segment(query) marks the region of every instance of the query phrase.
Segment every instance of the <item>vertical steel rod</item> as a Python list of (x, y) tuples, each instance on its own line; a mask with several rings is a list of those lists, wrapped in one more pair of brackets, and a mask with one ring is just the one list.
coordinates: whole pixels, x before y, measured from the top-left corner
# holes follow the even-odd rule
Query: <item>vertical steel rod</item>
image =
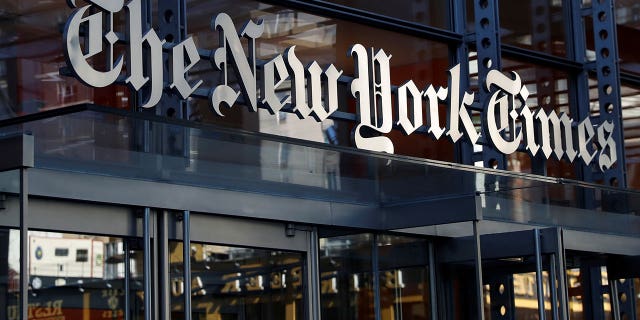
[(124, 257), (124, 306), (125, 311), (124, 314), (124, 320), (129, 320), (131, 311), (130, 294), (130, 289), (131, 291), (130, 284), (131, 280), (130, 269), (130, 248), (128, 239), (124, 239), (123, 245)]
[(540, 237), (540, 230), (536, 228), (534, 231), (534, 237), (536, 260), (536, 286), (538, 305), (538, 319), (543, 320), (545, 319), (544, 304), (544, 293), (543, 289), (542, 268), (542, 261)]
[(619, 291), (618, 290), (618, 280), (610, 279), (609, 278), (610, 297), (611, 311), (614, 320), (621, 320), (620, 313), (620, 302), (618, 296)]
[(559, 299), (560, 311), (559, 319), (564, 320), (569, 319), (568, 312), (568, 292), (566, 282), (565, 258), (564, 253), (563, 237), (561, 228), (556, 228), (556, 246), (558, 261), (557, 267)]
[(381, 303), (380, 295), (379, 272), (378, 268), (379, 264), (377, 245), (378, 240), (378, 236), (374, 233), (372, 244), (372, 267), (374, 298), (374, 314), (376, 320), (380, 320), (381, 316), (380, 301)]
[(20, 298), (20, 319), (27, 319), (28, 315), (28, 295), (29, 275), (28, 264), (29, 254), (28, 231), (28, 183), (27, 168), (21, 168), (20, 171), (20, 246), (20, 282), (19, 286)]
[(191, 257), (190, 250), (191, 252), (190, 233), (190, 211), (186, 210), (183, 213), (183, 219), (182, 223), (183, 227), (183, 268), (184, 290), (184, 320), (191, 320), (191, 293), (192, 289), (191, 282)]
[(474, 251), (476, 268), (475, 267), (476, 275), (477, 299), (477, 319), (481, 320), (485, 320), (484, 311), (484, 293), (483, 288), (482, 265), (480, 235), (478, 231), (478, 221), (474, 219), (473, 224), (473, 230), (475, 249)]
[(434, 246), (432, 242), (428, 242), (429, 266), (429, 285), (430, 299), (431, 319), (438, 319), (437, 304), (436, 272), (435, 269), (436, 268)]
[(307, 274), (308, 283), (307, 287), (308, 303), (307, 311), (311, 314), (306, 318), (314, 320), (320, 320), (321, 315), (320, 300), (320, 294), (319, 296), (320, 289), (319, 262), (318, 258), (319, 254), (319, 242), (317, 228), (312, 228), (309, 234), (309, 245)]
[(143, 266), (144, 270), (143, 274), (144, 284), (144, 320), (152, 320), (151, 310), (152, 306), (151, 300), (152, 301), (151, 291), (152, 289), (151, 282), (152, 278), (151, 269), (151, 257), (150, 214), (150, 208), (144, 208), (143, 225)]
[(158, 299), (159, 315), (155, 318), (166, 319), (170, 319), (171, 306), (170, 275), (170, 256), (168, 247), (170, 212), (167, 210), (162, 210), (157, 213), (157, 232), (154, 237), (155, 241), (154, 241), (157, 253), (157, 258), (155, 259), (156, 271), (158, 281), (155, 287), (158, 293)]
[(557, 281), (556, 263), (555, 258), (556, 260), (557, 255), (551, 253), (550, 260), (550, 266), (549, 270), (550, 274), (549, 276), (550, 280), (550, 285), (552, 317), (553, 320), (559, 320), (558, 307), (558, 295), (556, 283)]

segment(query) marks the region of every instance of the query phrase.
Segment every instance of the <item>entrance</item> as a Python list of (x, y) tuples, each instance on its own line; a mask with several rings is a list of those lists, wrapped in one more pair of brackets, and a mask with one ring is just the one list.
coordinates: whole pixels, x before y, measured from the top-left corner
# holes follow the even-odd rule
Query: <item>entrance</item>
[[(168, 295), (167, 313), (174, 319), (187, 319), (184, 311), (190, 307), (191, 319), (222, 320), (238, 320), (253, 319), (273, 320), (277, 319), (296, 320), (313, 318), (309, 296), (309, 279), (312, 274), (309, 270), (314, 269), (309, 258), (312, 246), (313, 229), (278, 222), (247, 220), (202, 214), (190, 214), (190, 241), (186, 245), (181, 233), (168, 240), (168, 270), (170, 295)], [(176, 224), (182, 224), (181, 218), (178, 214)], [(190, 293), (190, 301), (186, 300), (185, 293)], [(184, 250), (188, 246), (186, 254)], [(185, 263), (187, 256), (189, 261)]]

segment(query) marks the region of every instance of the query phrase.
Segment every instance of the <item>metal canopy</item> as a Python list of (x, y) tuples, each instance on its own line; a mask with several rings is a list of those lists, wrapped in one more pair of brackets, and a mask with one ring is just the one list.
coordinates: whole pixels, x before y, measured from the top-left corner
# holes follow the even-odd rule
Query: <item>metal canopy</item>
[[(640, 227), (640, 193), (628, 190), (604, 187), (578, 182), (428, 160), (375, 153), (280, 137), (182, 121), (85, 104), (0, 122), (1, 132), (7, 134), (30, 132), (35, 139), (35, 168), (30, 170), (30, 195), (96, 202), (212, 213), (314, 224), (389, 230), (484, 220), (543, 226), (555, 226), (625, 235), (636, 235)], [(586, 191), (594, 193), (598, 207), (588, 210), (576, 195)], [(283, 149), (293, 161), (282, 161)]]

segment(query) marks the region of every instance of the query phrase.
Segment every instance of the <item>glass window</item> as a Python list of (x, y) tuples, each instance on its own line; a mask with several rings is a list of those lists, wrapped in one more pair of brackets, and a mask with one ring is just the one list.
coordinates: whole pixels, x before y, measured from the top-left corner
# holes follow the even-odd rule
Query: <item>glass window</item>
[[(124, 319), (125, 303), (125, 239), (105, 236), (96, 236), (51, 232), (29, 231), (30, 250), (29, 269), (29, 319), (79, 319), (84, 317), (92, 319)], [(130, 295), (131, 319), (141, 319), (143, 302), (141, 250), (129, 251), (131, 276), (134, 281), (130, 282), (131, 291)], [(18, 319), (17, 300), (9, 305), (9, 315), (1, 319)], [(17, 270), (20, 258), (9, 249), (9, 263), (11, 270)], [(17, 279), (9, 291), (17, 299), (18, 285)], [(12, 244), (18, 248), (18, 231)], [(69, 256), (69, 251), (76, 252), (76, 256)], [(2, 244), (2, 235), (0, 231), (0, 247)], [(0, 254), (8, 252), (5, 250), (0, 250)], [(0, 296), (2, 283), (0, 278)], [(12, 278), (16, 280), (15, 271)], [(3, 267), (0, 262), (0, 272)]]
[(621, 99), (624, 140), (624, 146), (627, 175), (627, 186), (636, 189), (640, 189), (640, 88), (633, 86), (623, 85), (621, 88)]
[(388, 319), (421, 320), (431, 318), (429, 273), (428, 263), (428, 242), (423, 239), (390, 235), (379, 235), (377, 245), (379, 256), (380, 301), (382, 317)]
[(375, 319), (373, 294), (374, 296), (373, 284), (372, 261), (373, 234), (358, 234), (320, 239), (319, 253), (320, 257), (321, 303), (322, 308), (321, 313), (323, 319)]
[(448, 19), (450, 15), (450, 6), (451, 2), (443, 1), (418, 0), (406, 1), (396, 1), (393, 5), (389, 5), (389, 2), (384, 0), (327, 0), (325, 1), (343, 5), (349, 7), (372, 12), (400, 19), (440, 28), (449, 28), (450, 24)]
[[(526, 86), (530, 94), (526, 102), (531, 111), (535, 111), (542, 107), (547, 112), (554, 111), (559, 114), (564, 113), (571, 115), (570, 97), (572, 90), (569, 85), (569, 73), (563, 70), (536, 65), (524, 61), (504, 58), (502, 60), (503, 72), (513, 71), (518, 73)], [(547, 162), (546, 170), (548, 176), (571, 178), (575, 176), (572, 164), (566, 161), (558, 161), (552, 155)], [(528, 153), (521, 152), (517, 152), (508, 156), (508, 170), (523, 172), (531, 172), (532, 168), (531, 159)]]
[(640, 74), (640, 44), (637, 40), (640, 35), (640, 3), (632, 0), (614, 0), (615, 8), (615, 19), (617, 26), (617, 36), (621, 71)]
[(0, 228), (0, 319), (17, 320), (18, 318), (17, 309), (19, 294), (20, 269), (19, 262), (19, 230), (15, 230)]
[[(218, 31), (211, 31), (211, 17), (220, 12), (229, 13), (237, 27), (251, 19), (264, 21), (265, 26), (263, 36), (256, 41), (257, 58), (264, 61), (284, 52), (286, 48), (295, 45), (295, 52), (304, 65), (316, 61), (323, 67), (332, 64), (344, 71), (343, 76), (354, 76), (354, 60), (346, 54), (353, 44), (361, 44), (368, 48), (382, 49), (391, 56), (391, 83), (398, 86), (411, 78), (420, 89), (430, 85), (447, 87), (447, 71), (450, 67), (449, 50), (446, 44), (332, 18), (325, 17), (274, 5), (248, 0), (242, 0), (231, 2), (218, 0), (212, 1), (191, 0), (186, 3), (190, 32), (199, 48), (214, 49), (218, 47), (219, 39)], [(247, 107), (239, 104), (230, 108), (222, 108), (224, 117), (215, 115), (208, 100), (192, 99), (190, 119), (284, 136), (348, 146), (352, 146), (351, 140), (352, 122), (326, 120), (320, 124), (311, 118), (299, 119), (295, 114), (283, 112), (273, 116), (266, 110), (260, 109), (257, 114), (250, 112)], [(394, 143), (395, 153), (448, 161), (454, 160), (454, 146), (445, 139), (435, 142), (425, 134), (415, 133), (407, 137), (398, 130), (394, 130), (388, 135)], [(211, 87), (219, 84), (222, 74), (207, 61), (200, 61), (190, 72), (194, 79), (205, 80), (205, 86)], [(339, 110), (352, 113), (356, 113), (356, 103), (346, 82), (338, 88)], [(287, 94), (289, 87), (284, 83), (283, 95)], [(446, 121), (443, 116), (441, 126)]]
[(502, 44), (508, 44), (545, 53), (563, 57), (567, 57), (566, 43), (567, 39), (565, 29), (565, 23), (562, 0), (549, 0), (541, 1), (528, 0), (524, 1), (500, 1), (499, 6), (499, 11), (501, 35)]
[[(304, 310), (303, 297), (304, 280), (303, 267), (304, 257), (303, 253), (191, 243), (191, 277), (192, 315), (193, 319), (253, 319), (258, 320), (303, 319)], [(172, 293), (171, 319), (182, 319), (184, 313), (183, 242), (172, 241), (169, 246), (170, 258), (170, 285)]]
[[(28, 0), (18, 3), (2, 0), (3, 18), (0, 22), (0, 45), (1, 49), (0, 62), (0, 119), (38, 112), (86, 102), (91, 102), (101, 105), (123, 108), (128, 107), (128, 94), (125, 86), (114, 86), (98, 89), (89, 88), (73, 78), (59, 75), (59, 70), (66, 65), (62, 47), (64, 43), (61, 31), (72, 11), (64, 1), (43, 2), (34, 0)], [(96, 57), (96, 61), (100, 59), (105, 57)]]

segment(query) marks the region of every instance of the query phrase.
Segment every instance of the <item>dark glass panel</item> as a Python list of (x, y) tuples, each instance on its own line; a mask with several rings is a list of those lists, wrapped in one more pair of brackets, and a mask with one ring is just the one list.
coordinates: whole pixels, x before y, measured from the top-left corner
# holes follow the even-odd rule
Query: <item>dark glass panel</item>
[(359, 319), (374, 319), (374, 298), (372, 264), (373, 235), (369, 234), (358, 234), (320, 239), (320, 247), (319, 251), (320, 261), (321, 294), (322, 318), (334, 320)]
[[(62, 32), (64, 25), (72, 11), (64, 1), (42, 1), (30, 0), (15, 2), (3, 0), (0, 5), (3, 9), (0, 25), (0, 119), (7, 118), (88, 102), (119, 108), (129, 107), (128, 90), (122, 86), (112, 86), (104, 88), (90, 88), (71, 77), (59, 75), (59, 70), (67, 65), (62, 52), (64, 42)], [(122, 14), (118, 14), (115, 21), (117, 29), (122, 27)], [(92, 58), (93, 62), (106, 58), (103, 54)], [(121, 51), (121, 47), (117, 46), (116, 50)], [(85, 5), (79, 1), (78, 5)]]
[(387, 0), (327, 0), (327, 2), (331, 2), (350, 7), (404, 20), (444, 29), (448, 29), (450, 25), (449, 21), (450, 11), (450, 6), (451, 2), (445, 1), (421, 0), (399, 1), (395, 2), (391, 6)]
[[(304, 314), (304, 302), (303, 298), (304, 280), (303, 267), (304, 257), (302, 253), (192, 243), (190, 247), (192, 288), (192, 319), (225, 319), (230, 320), (239, 319), (274, 320), (284, 319), (301, 320)], [(169, 247), (170, 256), (171, 308), (171, 319), (184, 319), (183, 242), (170, 242)]]
[[(513, 71), (518, 73), (529, 92), (529, 96), (526, 102), (527, 106), (534, 112), (542, 107), (547, 113), (554, 111), (559, 115), (566, 112), (571, 117), (571, 109), (570, 102), (571, 88), (569, 88), (569, 76), (568, 72), (555, 68), (551, 68), (532, 64), (524, 61), (502, 58), (503, 72)], [(566, 161), (557, 161), (552, 155), (546, 164), (547, 175), (556, 177), (573, 178), (574, 174), (573, 165)], [(528, 153), (517, 152), (508, 156), (508, 170), (524, 172), (532, 172), (532, 165), (530, 157)], [(538, 151), (539, 156), (542, 151)], [(577, 159), (573, 163), (581, 160)], [(582, 119), (573, 119), (577, 121)]]
[[(398, 85), (412, 79), (421, 90), (430, 84), (436, 86), (447, 86), (447, 71), (450, 66), (448, 48), (445, 44), (354, 23), (338, 19), (329, 18), (274, 5), (247, 0), (234, 1), (222, 0), (209, 1), (191, 0), (187, 4), (189, 31), (199, 48), (214, 49), (219, 46), (219, 34), (210, 27), (212, 17), (221, 12), (229, 14), (238, 28), (250, 19), (264, 21), (265, 26), (263, 35), (256, 41), (256, 52), (258, 59), (266, 60), (284, 52), (285, 48), (296, 45), (295, 52), (304, 65), (316, 61), (323, 67), (332, 64), (344, 71), (343, 75), (352, 77), (354, 73), (354, 60), (346, 54), (353, 44), (361, 44), (368, 48), (383, 49), (391, 57), (391, 84)], [(326, 120), (320, 123), (311, 118), (299, 119), (295, 114), (282, 112), (272, 115), (261, 108), (256, 115), (245, 106), (237, 104), (231, 108), (222, 108), (224, 117), (217, 116), (210, 107), (209, 101), (201, 99), (192, 99), (190, 119), (279, 135), (352, 147), (351, 136), (352, 122)], [(406, 155), (453, 161), (454, 146), (443, 139), (437, 142), (423, 134), (415, 133), (408, 137), (396, 129), (387, 135), (393, 140), (396, 153)], [(192, 79), (202, 79), (209, 88), (220, 84), (223, 75), (207, 61), (202, 60), (191, 71)], [(356, 113), (356, 103), (347, 84), (343, 83), (339, 88), (339, 111)], [(283, 83), (282, 97), (289, 95), (289, 86)], [(238, 86), (234, 77), (230, 76), (230, 81)]]
[[(29, 274), (28, 319), (125, 319), (125, 277), (124, 240), (120, 238), (49, 232), (29, 231)], [(7, 308), (1, 312), (7, 312), (3, 319), (18, 319), (19, 265), (19, 256), (18, 252), (19, 234), (17, 230), (0, 230), (0, 245), (7, 249), (0, 251), (7, 255), (0, 263), (0, 282), (0, 297)], [(142, 265), (139, 254), (141, 250), (131, 251), (131, 277), (137, 281), (131, 281), (131, 319), (140, 319), (142, 314), (140, 308), (142, 304)], [(68, 255), (57, 254), (66, 250)]]
[[(615, 8), (615, 19), (617, 26), (617, 37), (621, 71), (640, 74), (640, 42), (637, 40), (640, 35), (640, 2), (632, 0), (614, 0)], [(605, 16), (602, 18), (609, 18)]]
[(502, 44), (508, 44), (545, 53), (563, 57), (567, 57), (565, 23), (562, 0), (543, 0), (507, 1), (499, 2), (499, 11), (501, 35)]

